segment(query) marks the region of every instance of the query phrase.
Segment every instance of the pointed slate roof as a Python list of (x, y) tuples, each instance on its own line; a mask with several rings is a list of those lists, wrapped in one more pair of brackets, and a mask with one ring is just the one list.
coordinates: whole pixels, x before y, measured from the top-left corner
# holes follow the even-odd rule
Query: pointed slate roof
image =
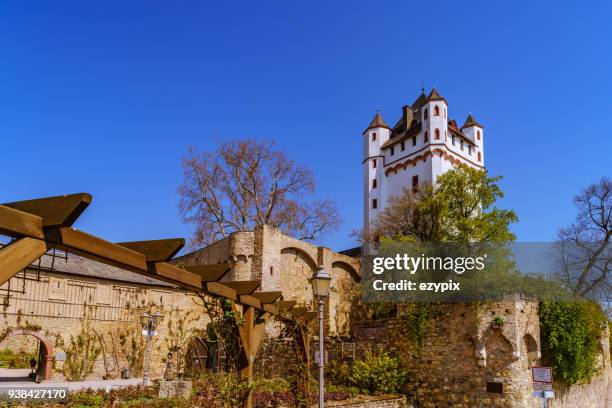
[(390, 128), (386, 123), (379, 112), (377, 112), (370, 123), (370, 125), (365, 129), (363, 133), (364, 133), (368, 130), (374, 128), (383, 128), (390, 129)]
[(428, 101), (441, 100), (445, 100), (445, 98), (441, 96), (435, 87), (433, 87), (428, 97), (427, 98)]
[(474, 126), (477, 126), (484, 129), (484, 127), (476, 121), (474, 117), (470, 114), (469, 114), (465, 122), (461, 128), (462, 129)]
[(411, 107), (412, 107), (413, 110), (417, 110), (427, 102), (427, 96), (425, 93), (424, 89), (423, 89), (421, 94), (414, 102)]

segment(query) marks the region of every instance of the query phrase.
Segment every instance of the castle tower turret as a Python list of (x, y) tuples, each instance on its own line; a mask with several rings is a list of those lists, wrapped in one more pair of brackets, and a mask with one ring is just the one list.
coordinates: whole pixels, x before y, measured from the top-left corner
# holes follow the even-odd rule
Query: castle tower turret
[(379, 112), (377, 112), (369, 125), (363, 132), (364, 145), (364, 158), (363, 163), (364, 173), (364, 228), (367, 230), (372, 220), (376, 218), (383, 206), (382, 200), (386, 199), (386, 185), (384, 182), (384, 157), (380, 148), (390, 139), (391, 130), (384, 120)]
[[(441, 96), (434, 87), (428, 96), (421, 110), (423, 115), (422, 120), (422, 127), (425, 132), (423, 136), (427, 143), (432, 146), (444, 144), (447, 138), (448, 128), (447, 114), (448, 106), (445, 98)], [(432, 162), (431, 169), (431, 181), (435, 181), (437, 177), (445, 171), (446, 164), (440, 156), (433, 155), (431, 158)]]
[(484, 167), (484, 143), (483, 145), (484, 137), (484, 127), (476, 121), (474, 117), (470, 114), (469, 114), (464, 124), (461, 128), (461, 130), (468, 138), (474, 142), (476, 146), (475, 159), (476, 164)]

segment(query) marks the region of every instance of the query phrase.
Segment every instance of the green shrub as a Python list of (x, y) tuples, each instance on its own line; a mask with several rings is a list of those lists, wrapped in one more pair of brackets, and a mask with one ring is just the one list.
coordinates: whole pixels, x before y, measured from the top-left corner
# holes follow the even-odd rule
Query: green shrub
[(608, 319), (597, 303), (588, 301), (580, 301), (578, 302), (541, 302), (540, 307), (540, 324), (543, 362), (552, 366), (555, 380), (567, 385), (579, 383), (588, 381), (597, 369), (596, 361), (602, 329)]
[(399, 360), (384, 353), (376, 354), (367, 352), (364, 359), (354, 361), (351, 372), (350, 378), (353, 385), (363, 393), (374, 394), (390, 394), (397, 393), (405, 383), (405, 373), (401, 370)]

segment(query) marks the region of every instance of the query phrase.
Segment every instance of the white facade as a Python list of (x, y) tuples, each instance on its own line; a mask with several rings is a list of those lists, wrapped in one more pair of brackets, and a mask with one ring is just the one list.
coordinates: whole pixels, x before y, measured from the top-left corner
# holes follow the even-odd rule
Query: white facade
[(372, 222), (387, 206), (391, 197), (399, 195), (406, 189), (410, 190), (417, 189), (425, 183), (435, 182), (436, 178), (460, 162), (475, 168), (484, 169), (484, 154), (483, 150), (484, 128), (470, 114), (463, 126), (459, 128), (454, 120), (448, 120), (449, 111), (446, 101), (434, 88), (428, 96), (424, 93), (410, 106), (404, 106), (402, 116), (395, 126), (391, 128), (384, 121), (381, 115), (377, 113), (367, 129), (363, 132), (364, 142), (364, 226), (367, 230)]

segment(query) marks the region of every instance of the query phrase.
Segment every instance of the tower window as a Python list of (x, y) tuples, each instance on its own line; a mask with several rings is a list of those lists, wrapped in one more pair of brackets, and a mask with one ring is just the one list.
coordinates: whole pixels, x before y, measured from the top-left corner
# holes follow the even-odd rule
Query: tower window
[(428, 116), (428, 111), (426, 108), (424, 111), (424, 115), (423, 119), (424, 121), (427, 120)]
[(374, 179), (372, 181), (372, 189), (378, 188), (377, 187), (377, 181), (378, 180)]
[(376, 133), (372, 133), (372, 141), (376, 141)]
[(274, 273), (274, 267), (272, 266), (270, 266), (270, 275), (273, 275)]
[(401, 151), (404, 151), (405, 149), (405, 143), (403, 140), (401, 143)]
[(445, 129), (445, 141), (446, 143), (448, 139), (447, 136), (447, 132)]
[(477, 131), (477, 140), (480, 140), (481, 139), (481, 135), (480, 131)]
[(418, 191), (419, 180), (418, 175), (414, 175), (412, 178), (412, 191), (413, 193), (417, 193)]
[(444, 117), (446, 120), (447, 116), (447, 110), (445, 106), (444, 111)]
[(425, 131), (424, 136), (424, 143), (427, 143), (429, 140), (429, 136), (427, 131)]
[(440, 116), (440, 110), (438, 105), (435, 105), (434, 110), (434, 116)]
[(373, 209), (377, 209), (377, 199), (372, 199), (372, 207)]
[(377, 161), (375, 158), (372, 162), (372, 168), (376, 168), (377, 166)]
[(416, 136), (413, 136), (412, 139), (412, 146), (415, 146), (416, 144)]
[(390, 155), (393, 156), (394, 154), (394, 146), (391, 146), (390, 151)]
[(481, 152), (478, 152), (477, 155), (478, 161), (481, 161)]
[(434, 134), (435, 140), (439, 140), (440, 138), (440, 132), (438, 128), (436, 128), (434, 132)]

